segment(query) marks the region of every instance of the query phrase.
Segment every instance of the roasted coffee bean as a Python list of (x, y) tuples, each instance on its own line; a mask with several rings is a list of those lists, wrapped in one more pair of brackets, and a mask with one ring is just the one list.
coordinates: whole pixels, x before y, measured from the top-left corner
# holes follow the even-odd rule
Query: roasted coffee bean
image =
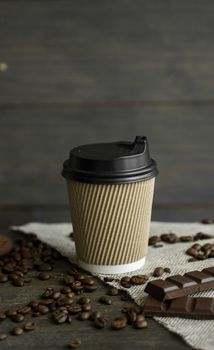
[(58, 299), (57, 298), (56, 304), (57, 306), (61, 306), (70, 305), (73, 303), (73, 299), (65, 297), (63, 297)]
[(170, 268), (166, 267), (165, 269), (164, 267), (164, 272), (166, 273), (170, 273), (171, 272)]
[(37, 275), (38, 279), (43, 280), (47, 280), (51, 278), (51, 275), (47, 272), (43, 272), (39, 273), (38, 277)]
[(196, 243), (192, 245), (191, 248), (197, 250), (195, 251), (199, 251), (201, 249), (201, 245), (198, 243)]
[(71, 349), (75, 349), (80, 347), (81, 345), (81, 340), (77, 339), (73, 339), (75, 340), (72, 340), (69, 342), (69, 346)]
[(212, 219), (205, 219), (207, 218), (203, 219), (202, 218), (201, 223), (206, 224), (213, 224), (214, 222), (214, 220)]
[(127, 327), (127, 319), (124, 317), (117, 317), (116, 319), (111, 322), (111, 327), (116, 330), (119, 330), (124, 328)]
[(12, 334), (17, 336), (22, 334), (23, 332), (23, 328), (19, 327), (16, 327), (12, 329)]
[(197, 261), (197, 259), (192, 257), (193, 258), (188, 259), (188, 262), (193, 262)]
[(65, 311), (67, 310), (61, 311), (62, 310), (57, 310), (53, 312), (52, 315), (53, 318), (56, 323), (61, 324), (66, 322), (68, 314), (69, 313)]
[(43, 271), (51, 271), (53, 268), (53, 266), (47, 263), (43, 264), (37, 265), (37, 269), (42, 272)]
[(85, 278), (81, 281), (83, 285), (87, 285), (91, 286), (95, 285), (95, 283), (94, 279), (90, 276), (85, 276)]
[(27, 331), (31, 331), (35, 330), (36, 326), (36, 323), (34, 322), (27, 322), (24, 326), (24, 330)]
[(111, 305), (112, 303), (111, 297), (110, 299), (108, 296), (104, 295), (105, 296), (101, 296), (99, 299), (100, 302), (106, 304), (107, 305)]
[(76, 314), (82, 311), (82, 307), (79, 305), (72, 305), (67, 308), (67, 309), (70, 314)]
[(6, 314), (4, 312), (0, 312), (0, 321), (2, 321), (6, 319)]
[(84, 311), (83, 311), (79, 313), (78, 318), (78, 319), (82, 321), (87, 320), (88, 320), (90, 316), (90, 312)]
[(82, 305), (82, 311), (90, 311), (92, 309), (92, 305), (90, 303), (86, 303)]
[(93, 322), (96, 318), (102, 318), (103, 316), (101, 312), (99, 311), (93, 311), (95, 312), (91, 313), (90, 318)]
[(145, 281), (147, 281), (149, 277), (146, 275), (135, 275), (131, 277), (131, 283), (134, 285), (141, 285), (145, 283), (147, 282)]
[(211, 243), (207, 243), (201, 247), (201, 249), (204, 253), (205, 252), (210, 250), (211, 252), (212, 244)]
[(92, 300), (88, 297), (81, 297), (80, 299), (79, 297), (78, 304), (80, 304), (81, 305), (90, 303), (91, 301)]
[(18, 323), (23, 321), (24, 319), (24, 315), (20, 314), (15, 314), (17, 315), (14, 315), (11, 317), (12, 321), (17, 322)]
[(191, 247), (190, 248), (186, 250), (186, 254), (187, 254), (193, 257), (197, 257), (198, 253), (198, 250), (195, 249)]
[(15, 310), (10, 309), (12, 310), (7, 310), (5, 313), (7, 317), (11, 317), (17, 314), (17, 311)]
[(2, 341), (7, 338), (7, 336), (4, 332), (0, 331), (0, 341)]
[(43, 293), (41, 297), (44, 298), (48, 298), (52, 297), (53, 293), (54, 293), (54, 289), (49, 287), (47, 288), (46, 289), (44, 293)]
[(54, 303), (55, 303), (54, 299), (50, 298), (51, 299), (45, 299), (41, 301), (40, 300), (40, 304), (48, 306)]
[(72, 290), (76, 292), (82, 290), (83, 288), (81, 281), (74, 281), (71, 285)]
[(109, 288), (109, 289), (107, 293), (108, 295), (113, 296), (117, 296), (119, 293), (118, 289), (114, 287), (113, 287)]
[(198, 232), (194, 237), (195, 242), (197, 240), (201, 240), (213, 238), (213, 236), (202, 232)]
[(34, 310), (42, 315), (44, 315), (48, 313), (49, 312), (49, 308), (47, 306), (40, 304), (39, 304)]
[(17, 309), (17, 312), (24, 315), (30, 313), (32, 309), (29, 305), (28, 305), (21, 307)]
[(100, 316), (102, 317), (96, 317), (94, 321), (94, 325), (98, 328), (100, 329), (104, 328), (106, 324), (106, 320), (104, 316)]
[(60, 292), (55, 292), (51, 295), (51, 299), (52, 298), (55, 300), (57, 300), (62, 296)]
[(70, 292), (66, 294), (67, 298), (74, 299), (75, 295), (75, 293), (71, 292)]
[(125, 288), (130, 288), (131, 286), (131, 278), (129, 276), (125, 276), (121, 278), (120, 282), (121, 286), (123, 286)]
[(104, 281), (107, 282), (113, 282), (115, 279), (112, 277), (104, 277)]
[[(77, 272), (74, 276), (75, 280), (79, 281), (83, 281), (86, 277), (87, 279), (88, 276), (80, 272)], [(92, 277), (90, 276), (89, 276), (90, 279)]]
[(12, 282), (13, 286), (22, 287), (24, 286), (24, 280), (20, 278), (16, 279), (15, 278)]
[(0, 283), (4, 283), (8, 281), (8, 276), (4, 274), (1, 274), (0, 272)]
[(94, 284), (92, 285), (84, 285), (84, 291), (90, 293), (94, 292), (98, 287), (96, 287), (98, 286)]
[(9, 279), (12, 280), (21, 278), (19, 276), (13, 273), (9, 275)]
[(35, 300), (32, 300), (28, 305), (32, 308), (34, 308), (38, 306), (39, 302)]
[(181, 242), (188, 242), (193, 241), (193, 237), (189, 235), (190, 236), (186, 235), (188, 236), (181, 236), (180, 239)]
[(153, 276), (155, 277), (159, 277), (163, 275), (164, 271), (165, 270), (161, 267), (159, 267), (155, 268), (155, 270), (153, 272)]
[(148, 324), (143, 315), (137, 315), (136, 321), (135, 321), (134, 325), (136, 329), (140, 329), (147, 328), (148, 326)]
[(64, 286), (66, 287), (61, 288), (60, 292), (63, 294), (67, 294), (73, 291), (71, 289), (69, 286)]
[(73, 276), (67, 275), (63, 277), (65, 278), (63, 279), (65, 284), (70, 285), (73, 283), (74, 283), (75, 280)]
[(137, 314), (132, 308), (128, 308), (128, 310), (126, 312), (127, 319), (129, 324), (133, 324), (136, 320)]
[(160, 238), (159, 236), (151, 236), (149, 239), (149, 240), (148, 244), (151, 245), (155, 245), (162, 240)]

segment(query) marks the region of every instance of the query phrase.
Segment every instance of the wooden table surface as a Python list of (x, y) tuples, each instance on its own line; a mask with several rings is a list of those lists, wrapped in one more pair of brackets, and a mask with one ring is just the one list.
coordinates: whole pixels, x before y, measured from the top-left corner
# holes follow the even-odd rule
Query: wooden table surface
[[(32, 221), (51, 222), (68, 222), (70, 218), (65, 183), (60, 174), (63, 161), (67, 158), (69, 150), (79, 144), (97, 142), (109, 142), (117, 140), (134, 140), (136, 135), (144, 135), (148, 137), (151, 155), (158, 163), (159, 173), (156, 183), (152, 219), (166, 221), (198, 221), (204, 217), (213, 217), (214, 201), (214, 164), (213, 160), (214, 138), (214, 100), (213, 96), (214, 68), (213, 22), (214, 0), (168, 0), (110, 0), (105, 3), (99, 0), (52, 0), (8, 1), (0, 0), (0, 220), (0, 232), (7, 232), (10, 225), (17, 225)], [(10, 338), (0, 344), (1, 350), (49, 349), (54, 350), (65, 348), (71, 336), (81, 337), (83, 349), (125, 349), (129, 350), (146, 349), (185, 349), (190, 348), (180, 338), (151, 319), (147, 330), (139, 331), (130, 328), (120, 332), (113, 332), (108, 329), (101, 331), (92, 328), (88, 322), (74, 322), (70, 325), (53, 325), (44, 317), (39, 321), (39, 327), (34, 333)], [(9, 285), (0, 284), (0, 304), (3, 309), (38, 296), (44, 285), (54, 285), (58, 283), (57, 278), (47, 282), (33, 281), (32, 285), (18, 289)], [(67, 261), (61, 261), (57, 267), (56, 273), (65, 271), (68, 267)], [(103, 293), (106, 287), (100, 282), (94, 298)], [(0, 325), (2, 329), (9, 330), (11, 326), (7, 320)], [(119, 308), (119, 298), (115, 303)]]

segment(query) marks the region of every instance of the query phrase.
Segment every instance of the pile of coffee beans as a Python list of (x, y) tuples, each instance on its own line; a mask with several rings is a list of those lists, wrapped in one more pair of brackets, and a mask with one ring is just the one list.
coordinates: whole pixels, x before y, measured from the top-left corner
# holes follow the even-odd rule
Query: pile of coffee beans
[(155, 248), (164, 246), (163, 245), (158, 243), (161, 242), (172, 244), (180, 242), (189, 242), (194, 241), (207, 239), (214, 238), (213, 236), (202, 232), (199, 232), (194, 235), (195, 236), (188, 235), (178, 236), (174, 233), (163, 233), (159, 236), (151, 236), (149, 239), (149, 245), (155, 247)]
[(212, 243), (207, 243), (203, 245), (201, 245), (197, 243), (196, 243), (186, 250), (186, 254), (192, 257), (187, 261), (192, 262), (200, 260), (203, 260), (214, 257), (214, 244)]
[[(6, 310), (0, 310), (0, 322), (9, 319), (18, 325), (11, 328), (10, 334), (14, 336), (20, 336), (26, 332), (33, 331), (38, 328), (38, 323), (35, 319), (47, 315), (50, 321), (58, 324), (71, 323), (76, 320), (86, 322), (91, 322), (98, 329), (109, 327), (113, 330), (118, 330), (123, 329), (130, 325), (137, 329), (142, 329), (147, 327), (147, 322), (144, 317), (141, 308), (137, 306), (133, 309), (124, 306), (117, 317), (111, 320), (111, 315), (107, 315), (96, 308), (103, 304), (108, 307), (114, 303), (113, 299), (118, 296), (121, 296), (121, 300), (125, 300), (124, 294), (115, 287), (108, 287), (106, 294), (101, 296), (94, 303), (88, 294), (93, 293), (97, 288), (97, 284), (95, 278), (83, 271), (71, 265), (71, 269), (62, 276), (60, 276), (60, 283), (65, 284), (59, 288), (46, 287), (43, 292), (37, 299), (29, 301), (27, 304)], [(31, 235), (17, 240), (9, 254), (5, 255), (0, 258), (0, 283), (10, 283), (15, 287), (23, 287), (32, 281), (32, 278), (37, 278), (42, 281), (46, 281), (52, 278), (54, 266), (56, 262), (61, 256), (56, 250), (38, 240), (34, 235)], [(127, 287), (146, 283), (149, 277), (146, 275), (135, 275), (131, 277), (126, 276), (120, 279), (121, 285)], [(67, 346), (71, 348), (78, 348), (81, 344), (81, 340), (77, 339), (72, 339)], [(0, 330), (0, 342), (9, 336)], [(106, 277), (104, 282), (113, 282), (114, 278)], [(31, 271), (30, 278), (27, 274)]]

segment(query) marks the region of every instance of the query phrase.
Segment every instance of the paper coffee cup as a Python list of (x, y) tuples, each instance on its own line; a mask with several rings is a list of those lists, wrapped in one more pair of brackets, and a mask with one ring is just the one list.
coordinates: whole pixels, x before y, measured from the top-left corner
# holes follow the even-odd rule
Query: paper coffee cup
[(129, 272), (136, 270), (144, 265), (147, 251), (155, 180), (158, 171), (154, 160), (150, 158), (146, 136), (137, 136), (134, 142), (123, 142), (92, 144), (80, 146), (71, 150), (69, 159), (64, 162), (62, 174), (66, 179), (76, 248), (79, 266), (91, 272), (109, 274)]

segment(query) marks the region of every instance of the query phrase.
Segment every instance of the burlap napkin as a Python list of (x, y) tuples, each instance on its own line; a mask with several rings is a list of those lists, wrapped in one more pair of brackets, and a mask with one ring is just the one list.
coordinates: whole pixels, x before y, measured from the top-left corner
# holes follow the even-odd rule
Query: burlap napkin
[[(148, 253), (145, 266), (140, 270), (125, 275), (144, 274), (151, 273), (156, 266), (170, 267), (172, 273), (163, 275), (162, 278), (167, 276), (186, 272), (192, 270), (201, 270), (207, 267), (213, 266), (214, 259), (208, 259), (203, 261), (191, 262), (187, 262), (188, 258), (184, 251), (191, 245), (191, 242), (187, 243), (165, 244), (160, 248), (149, 247)], [(177, 318), (155, 317), (155, 320), (170, 330), (182, 336), (185, 341), (195, 349), (214, 350), (214, 320), (192, 320)], [(43, 223), (29, 223), (22, 226), (13, 226), (9, 228), (27, 233), (35, 233), (40, 240), (49, 244), (58, 250), (61, 254), (65, 256), (72, 262), (76, 262), (75, 246), (69, 235), (73, 231), (72, 224), (68, 223), (45, 224)], [(208, 225), (197, 223), (181, 223), (151, 222), (150, 235), (159, 235), (162, 233), (174, 232), (178, 235), (193, 235), (200, 231), (214, 235), (214, 225)], [(125, 289), (136, 302), (138, 304), (142, 306), (147, 295), (144, 292), (145, 285), (143, 286), (134, 286), (129, 289)], [(208, 291), (199, 293), (194, 294), (200, 296), (214, 297), (214, 289)], [(117, 282), (107, 283), (118, 288), (123, 289)], [(213, 242), (213, 238), (208, 240), (198, 241), (199, 243), (204, 244), (208, 242)], [(121, 275), (110, 275), (116, 278), (121, 277)], [(98, 275), (102, 281), (105, 275)]]

